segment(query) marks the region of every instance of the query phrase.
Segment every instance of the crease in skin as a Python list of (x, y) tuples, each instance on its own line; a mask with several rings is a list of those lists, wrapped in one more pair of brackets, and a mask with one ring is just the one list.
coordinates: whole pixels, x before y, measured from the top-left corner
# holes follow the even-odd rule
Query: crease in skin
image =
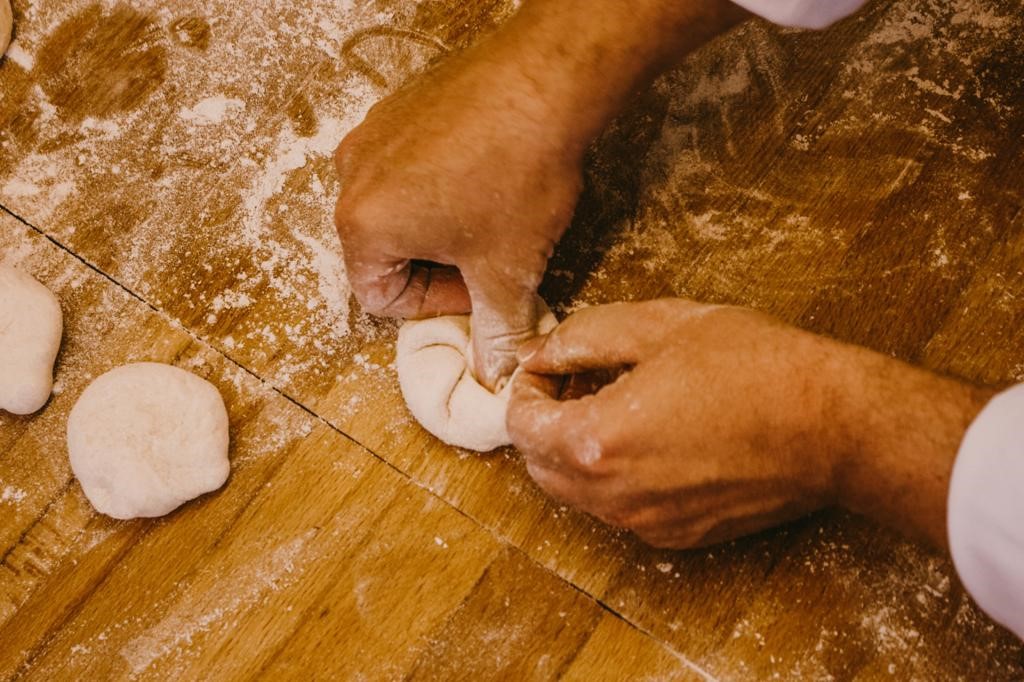
[[(410, 261), (396, 264), (373, 277), (376, 283), (368, 287), (367, 298), (372, 294), (375, 299), (373, 303), (367, 302), (366, 306), (371, 312), (378, 311), (385, 314), (392, 310), (408, 291), (413, 280), (414, 271)], [(388, 292), (398, 283), (393, 279), (395, 275), (400, 273), (405, 270), (405, 280), (393, 296), (388, 296)]]
[(368, 270), (375, 272), (352, 278), (357, 298), (368, 313), (384, 316), (409, 319), (417, 319), (445, 314), (460, 314), (469, 311), (470, 302), (459, 272), (454, 266), (431, 261), (411, 259), (395, 262), (382, 271), (379, 265), (369, 266), (359, 261), (353, 261), (349, 268), (353, 271)]
[[(502, 379), (508, 379), (518, 365), (515, 355), (521, 345), (535, 336), (544, 313), (550, 313), (549, 309), (540, 298), (534, 295), (525, 306), (520, 306), (512, 317), (495, 313), (495, 307), (483, 304), (474, 308), (471, 326), (473, 339), (472, 352), (476, 374), (485, 386), (496, 388)], [(487, 297), (477, 296), (474, 301), (484, 301)]]
[(483, 351), (484, 361), (481, 368), (478, 357), (481, 353), (474, 341), (471, 345), (469, 355), (472, 359), (474, 373), (485, 386), (493, 385), (495, 391), (499, 391), (510, 381), (511, 377), (518, 365), (516, 354), (521, 345), (535, 336), (538, 323), (536, 320), (532, 326), (523, 331), (516, 331), (497, 334), (483, 334), (487, 348)]

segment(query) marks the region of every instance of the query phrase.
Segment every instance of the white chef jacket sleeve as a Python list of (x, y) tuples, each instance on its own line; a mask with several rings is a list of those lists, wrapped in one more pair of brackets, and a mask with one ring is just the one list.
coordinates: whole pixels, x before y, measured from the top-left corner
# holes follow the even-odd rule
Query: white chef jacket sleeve
[(1019, 385), (996, 396), (974, 420), (963, 439), (953, 470), (948, 499), (947, 524), (951, 554), (961, 581), (980, 607), (992, 618), (1024, 640), (1024, 385)]
[(864, 4), (867, 0), (733, 0), (734, 3), (774, 23), (787, 26), (804, 28), (821, 29), (853, 13)]

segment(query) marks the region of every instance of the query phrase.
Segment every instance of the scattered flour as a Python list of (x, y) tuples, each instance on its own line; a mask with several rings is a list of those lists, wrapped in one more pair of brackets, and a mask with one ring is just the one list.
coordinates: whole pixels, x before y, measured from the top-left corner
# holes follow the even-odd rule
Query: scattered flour
[(133, 678), (143, 674), (155, 662), (165, 657), (180, 654), (192, 644), (193, 640), (237, 614), (258, 606), (267, 593), (284, 589), (299, 579), (309, 558), (306, 546), (318, 533), (314, 528), (282, 544), (265, 554), (258, 549), (251, 553), (259, 558), (248, 564), (219, 573), (212, 567), (205, 570), (194, 582), (206, 585), (197, 591), (192, 591), (174, 606), (160, 621), (126, 644), (120, 651), (120, 656), (128, 663), (130, 674)]
[(232, 110), (245, 110), (245, 102), (239, 99), (226, 97), (222, 95), (218, 95), (204, 99), (191, 108), (181, 110), (179, 115), (183, 120), (200, 125), (220, 124)]
[[(271, 6), (212, 1), (207, 10), (225, 26), (246, 26), (235, 42), (215, 41), (207, 54), (176, 51), (169, 79), (178, 96), (157, 95), (145, 106), (160, 109), (161, 131), (146, 118), (125, 114), (68, 125), (57, 108), (33, 95), (47, 127), (35, 131), (51, 150), (45, 158), (26, 157), (15, 141), (0, 150), (22, 161), (0, 177), (0, 203), (11, 202), (18, 212), (84, 251), (102, 228), (133, 244), (109, 256), (111, 275), (180, 319), (191, 310), (245, 308), (253, 323), (224, 331), (223, 344), (233, 358), (260, 359), (255, 347), (271, 336), (285, 340), (266, 375), (278, 386), (319, 371), (331, 372), (331, 360), (310, 360), (308, 348), (323, 343), (325, 359), (347, 333), (372, 334), (372, 328), (348, 328), (348, 292), (329, 217), (335, 187), (325, 169), (335, 142), (357, 123), (379, 92), (355, 79), (343, 85), (355, 97), (325, 112), (317, 97), (318, 132), (308, 139), (261, 111), (259, 102), (272, 100), (275, 53), (267, 53), (267, 36), (291, 40), (305, 32), (315, 49), (333, 59), (346, 33), (391, 19), (362, 9), (371, 3), (317, 2), (311, 22), (301, 17), (282, 22)], [(837, 233), (795, 195), (767, 185), (778, 174), (753, 181), (736, 170), (744, 155), (725, 133), (745, 124), (735, 116), (752, 105), (777, 120), (781, 67), (793, 63), (787, 41), (804, 38), (745, 28), (739, 39), (721, 50), (726, 62), (714, 65), (720, 76), (693, 87), (683, 74), (660, 85), (670, 110), (644, 163), (643, 194), (636, 222), (613, 224), (631, 228), (562, 305), (566, 311), (609, 295), (608, 289), (587, 288), (588, 281), (615, 281), (617, 263), (643, 258), (651, 276), (664, 277), (666, 294), (737, 295), (766, 307), (793, 305), (835, 287), (852, 286), (833, 276), (831, 254), (842, 255), (850, 235)], [(983, 29), (1005, 42), (1021, 22), (986, 9), (991, 3), (936, 0), (912, 0), (895, 4), (877, 38), (856, 48), (840, 71), (850, 108), (826, 129), (814, 123), (794, 137), (794, 152), (813, 152), (826, 133), (856, 137), (873, 124), (923, 131), (929, 141), (969, 163), (986, 163), (994, 152), (990, 139), (957, 138), (966, 117), (954, 107), (976, 97), (987, 104), (996, 128), (1016, 105), (979, 80), (971, 69), (988, 56), (964, 35)], [(263, 579), (245, 569), (233, 585), (214, 582), (121, 651), (137, 675), (274, 589)], [(946, 607), (949, 581), (919, 574), (927, 560), (908, 551), (852, 629), (893, 656), (916, 657), (914, 612), (894, 610), (892, 604), (908, 604), (907, 609)], [(205, 276), (198, 266), (178, 292), (147, 292), (148, 271), (184, 267), (173, 257), (181, 242), (175, 231), (198, 232), (206, 233), (197, 258), (217, 272), (255, 267), (246, 281)], [(109, 192), (128, 213), (147, 198), (130, 190), (136, 186), (160, 193), (160, 205), (148, 220), (97, 228), (87, 205), (76, 205), (73, 197), (94, 192), (115, 165), (122, 170)], [(843, 547), (813, 545), (807, 574), (831, 573), (855, 586), (869, 574)], [(943, 641), (959, 643), (969, 657), (1010, 659), (1013, 653), (970, 644), (987, 626), (965, 602), (951, 626), (958, 631)], [(739, 281), (760, 281), (767, 270), (758, 265), (776, 251), (800, 263), (819, 263), (810, 281), (765, 280), (756, 292), (736, 285)], [(245, 105), (195, 111), (202, 102), (219, 97), (243, 60), (265, 54), (266, 69), (254, 68), (252, 81), (231, 94)], [(923, 99), (915, 120), (898, 120), (878, 106), (877, 97), (895, 87), (900, 96)], [(658, 221), (682, 213), (707, 219), (695, 232), (700, 248), (681, 242)], [(802, 669), (815, 678), (832, 650), (844, 647), (843, 633), (823, 628), (819, 660), (806, 660)], [(28, 70), (42, 36), (27, 35), (12, 46), (8, 59)], [(737, 205), (776, 207), (779, 220), (771, 226), (745, 224)], [(277, 298), (293, 321), (271, 328), (260, 303)], [(767, 619), (736, 630), (735, 637), (763, 643), (774, 621)], [(353, 370), (360, 381), (378, 378), (394, 370), (368, 359)], [(948, 192), (973, 210), (975, 194), (952, 179)], [(195, 186), (196, 168), (216, 168), (217, 186)], [(954, 243), (935, 257), (932, 265), (943, 269), (959, 257)], [(285, 561), (264, 560), (265, 574), (289, 577)], [(260, 454), (275, 452), (279, 444), (269, 433), (260, 435)], [(681, 262), (711, 273), (704, 281), (692, 272), (673, 277)], [(961, 62), (967, 75), (947, 83), (948, 62)], [(189, 285), (223, 282), (225, 289), (189, 294)], [(121, 296), (100, 303), (112, 316), (125, 306)], [(18, 501), (25, 492), (9, 486), (0, 493), (4, 502)], [(703, 203), (679, 205), (677, 196), (692, 189)], [(96, 346), (103, 332), (101, 315), (88, 341)], [(295, 310), (329, 310), (324, 317), (294, 315)], [(237, 214), (222, 210), (240, 195), (243, 201)], [(152, 141), (153, 148), (139, 155), (138, 140)], [(802, 664), (778, 660), (779, 673)], [(351, 410), (367, 409), (365, 403), (352, 397)], [(302, 159), (290, 153), (289, 143), (300, 147)], [(690, 74), (709, 74), (703, 63)], [(69, 2), (65, 14), (84, 4)]]
[(31, 71), (35, 63), (34, 57), (23, 49), (19, 42), (15, 41), (9, 47), (5, 55), (6, 58), (17, 64), (26, 71)]
[(5, 486), (0, 494), (0, 501), (7, 503), (16, 504), (22, 501), (28, 495), (24, 490), (11, 486)]

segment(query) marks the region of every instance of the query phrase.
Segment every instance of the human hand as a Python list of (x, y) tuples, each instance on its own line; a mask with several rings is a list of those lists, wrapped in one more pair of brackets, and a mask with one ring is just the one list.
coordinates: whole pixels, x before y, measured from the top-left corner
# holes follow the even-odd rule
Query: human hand
[(521, 343), (532, 336), (540, 313), (535, 307), (535, 293), (555, 244), (570, 222), (581, 186), (583, 144), (555, 123), (528, 81), (512, 65), (490, 62), (486, 45), (454, 58), (373, 107), (362, 124), (344, 138), (335, 156), (343, 190), (337, 204), (336, 221), (354, 294), (368, 311), (379, 315), (415, 318), (473, 311), (474, 365), (482, 382), (492, 388), (515, 368), (515, 352)]
[[(719, 542), (789, 520), (831, 503), (835, 498), (836, 454), (826, 447), (828, 398), (813, 379), (828, 363), (827, 342), (747, 310), (701, 305), (679, 300), (660, 300), (637, 304), (619, 304), (583, 309), (573, 315), (547, 337), (524, 348), (523, 373), (514, 385), (508, 420), (513, 442), (524, 453), (531, 476), (548, 492), (616, 526), (629, 528), (651, 545), (684, 548)], [(616, 381), (579, 400), (557, 401), (555, 381), (542, 375), (561, 375), (622, 366), (628, 368)]]
[[(548, 336), (525, 345), (521, 352), (524, 371), (514, 383), (507, 424), (514, 444), (524, 453), (530, 475), (549, 493), (611, 524), (633, 530), (648, 544), (680, 548), (707, 545), (754, 532), (836, 503), (894, 525), (943, 546), (949, 473), (963, 432), (988, 395), (874, 353), (811, 334), (750, 310), (702, 305), (680, 300), (660, 300), (637, 304), (619, 304), (579, 310)], [(622, 366), (626, 370), (616, 381), (581, 399), (559, 401), (557, 376)]]
[(617, 2), (613, 0), (536, 0), (525, 3), (500, 30), (378, 104), (339, 146), (336, 157), (342, 188), (335, 216), (354, 293), (367, 311), (401, 318), (473, 311), (473, 364), (482, 383), (492, 389), (515, 368), (515, 351), (532, 333), (538, 318), (534, 295), (554, 246), (571, 220), (580, 189), (582, 157), (586, 146), (645, 84), (684, 55), (748, 16), (727, 0)]

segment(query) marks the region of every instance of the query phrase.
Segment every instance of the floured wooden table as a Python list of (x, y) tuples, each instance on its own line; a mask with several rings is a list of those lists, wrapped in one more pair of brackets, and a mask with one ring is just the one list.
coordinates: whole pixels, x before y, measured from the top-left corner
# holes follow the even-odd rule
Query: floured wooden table
[[(544, 498), (512, 450), (481, 457), (443, 446), (419, 428), (404, 409), (392, 364), (395, 325), (363, 315), (351, 301), (330, 214), (338, 189), (330, 152), (373, 102), (447, 52), (462, 48), (509, 17), (515, 4), (501, 0), (295, 0), (291, 2), (15, 0), (16, 40), (0, 69), (0, 258), (33, 274), (61, 297), (66, 327), (52, 402), (31, 418), (0, 415), (0, 678), (59, 679), (395, 678), (480, 679), (1021, 679), (1024, 648), (971, 605), (948, 562), (863, 520), (830, 511), (770, 533), (705, 551), (657, 551)], [(561, 313), (583, 304), (674, 295), (751, 305), (807, 328), (975, 381), (1024, 381), (1024, 145), (1024, 16), (1015, 0), (906, 0), (880, 4), (823, 34), (785, 33), (757, 21), (710, 45), (648, 91), (592, 148), (584, 198), (542, 291)], [(68, 411), (91, 377), (135, 359), (171, 362), (211, 380), (223, 393), (231, 415), (232, 473), (227, 486), (160, 520), (117, 522), (94, 513), (70, 472), (63, 436)]]

